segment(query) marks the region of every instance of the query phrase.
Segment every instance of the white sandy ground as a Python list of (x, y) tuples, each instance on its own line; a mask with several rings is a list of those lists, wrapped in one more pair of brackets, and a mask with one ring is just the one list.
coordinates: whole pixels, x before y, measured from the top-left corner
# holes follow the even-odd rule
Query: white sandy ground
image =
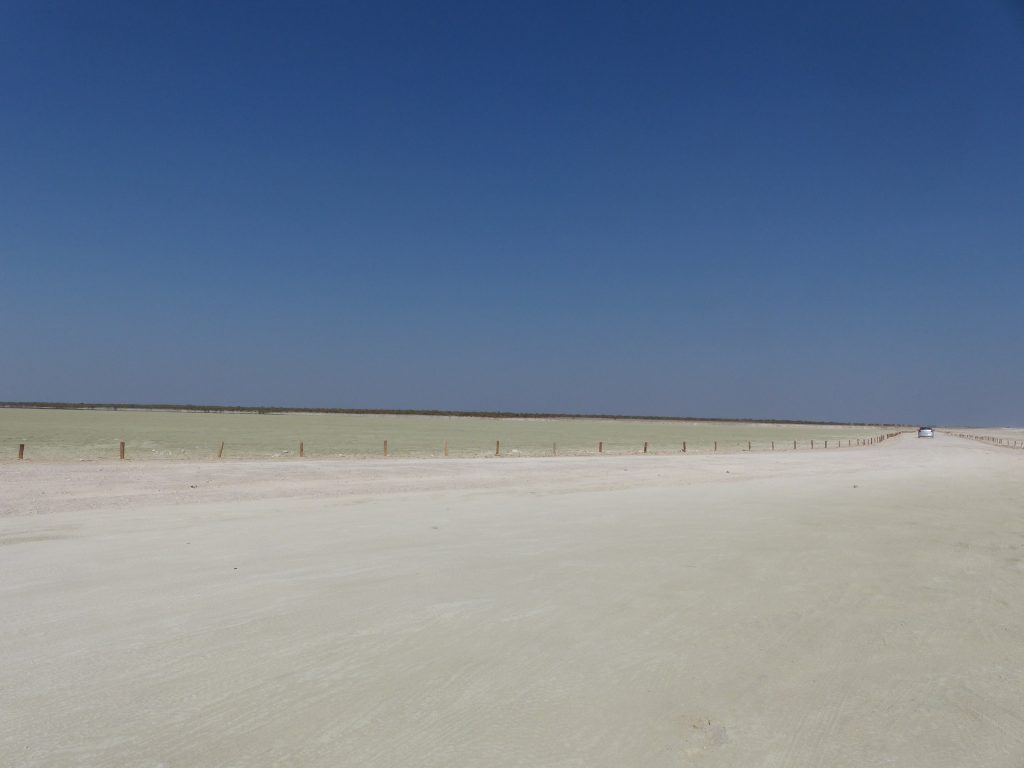
[(560, 766), (775, 766), (1021, 767), (1024, 763), (1024, 453), (940, 435), (932, 441), (905, 436), (874, 447), (778, 454), (560, 459), (0, 465), (0, 766)]

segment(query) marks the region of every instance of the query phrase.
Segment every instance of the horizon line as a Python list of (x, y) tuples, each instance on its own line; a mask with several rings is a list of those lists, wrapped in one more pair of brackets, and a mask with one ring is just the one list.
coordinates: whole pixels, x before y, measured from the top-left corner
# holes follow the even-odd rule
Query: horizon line
[(765, 423), (772, 424), (843, 426), (914, 426), (908, 423), (765, 418), (709, 417), (685, 416), (571, 413), (453, 410), (402, 408), (365, 408), (309, 407), (148, 403), (102, 403), (42, 401), (0, 401), (1, 408), (24, 408), (66, 410), (144, 410), (222, 413), (284, 414), (295, 413), (350, 415), (411, 415), (480, 418), (591, 419), (697, 422)]

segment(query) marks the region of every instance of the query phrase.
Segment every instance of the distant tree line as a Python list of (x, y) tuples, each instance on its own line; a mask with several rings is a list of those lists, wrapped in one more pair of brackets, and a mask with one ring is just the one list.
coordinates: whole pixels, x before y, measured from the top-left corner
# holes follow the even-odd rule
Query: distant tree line
[(488, 418), (579, 419), (636, 420), (675, 422), (702, 422), (707, 421), (741, 423), (757, 423), (791, 425), (849, 426), (910, 426), (903, 424), (889, 424), (879, 425), (862, 422), (847, 422), (783, 419), (770, 419), (640, 415), (543, 413), (492, 411), (461, 411), (410, 409), (303, 408), (299, 407), (203, 405), (187, 404), (83, 403), (45, 402), (2, 402), (0, 407), (78, 410), (147, 410), (215, 413), (283, 414), (411, 415)]

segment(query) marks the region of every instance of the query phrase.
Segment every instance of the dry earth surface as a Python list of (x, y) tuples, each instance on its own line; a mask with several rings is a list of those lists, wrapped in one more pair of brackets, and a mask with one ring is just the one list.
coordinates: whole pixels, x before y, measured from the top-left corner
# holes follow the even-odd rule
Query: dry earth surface
[(899, 429), (892, 426), (591, 418), (534, 418), (368, 414), (290, 413), (269, 414), (130, 410), (92, 410), (0, 407), (0, 462), (15, 460), (23, 444), (27, 460), (50, 462), (88, 461), (117, 458), (122, 440), (129, 460), (170, 460), (201, 461), (221, 454), (227, 459), (297, 459), (301, 442), (305, 458), (380, 458), (387, 440), (390, 457), (419, 458), (443, 456), (446, 445), (452, 458), (493, 456), (500, 442), (501, 454), (508, 457), (591, 455), (598, 453), (625, 455), (641, 453), (646, 443), (651, 453), (679, 454), (685, 442), (689, 453), (732, 452), (747, 450), (785, 450), (796, 442), (799, 450), (840, 441), (854, 444)]
[(634, 766), (1022, 767), (1024, 758), (1024, 453), (941, 435), (930, 441), (904, 436), (870, 448), (720, 455), (529, 459), (0, 464), (0, 766)]

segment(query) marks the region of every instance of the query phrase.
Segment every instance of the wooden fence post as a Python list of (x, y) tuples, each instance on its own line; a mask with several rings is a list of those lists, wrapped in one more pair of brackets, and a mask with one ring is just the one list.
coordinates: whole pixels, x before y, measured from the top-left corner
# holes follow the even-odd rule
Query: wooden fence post
[(553, 456), (557, 456), (557, 444), (555, 443), (553, 443)]
[(384, 456), (387, 457), (388, 455), (388, 441), (386, 438), (384, 441)]
[(499, 456), (500, 454), (500, 440), (496, 442), (496, 447), (495, 456)]
[(225, 444), (224, 444), (223, 440), (222, 442), (219, 448), (217, 456), (219, 457), (217, 458), (222, 458)]
[(814, 443), (813, 438), (810, 442), (810, 446), (812, 450), (814, 447)]
[(751, 451), (751, 441), (748, 440), (748, 452)]
[(643, 450), (643, 452), (645, 455), (648, 451), (648, 443), (646, 440), (644, 443)]
[(771, 442), (771, 450), (774, 451), (775, 449), (775, 444), (774, 440), (772, 441)]
[(24, 459), (25, 444), (20, 442), (19, 447), (18, 453), (18, 457), (19, 461)]
[(717, 441), (718, 440), (714, 441), (714, 451), (717, 452)]
[(796, 450), (797, 448), (797, 442), (795, 439), (793, 442), (793, 449)]
[(119, 448), (119, 454), (120, 460), (125, 460), (125, 441), (120, 441)]
[(299, 455), (300, 457), (304, 457), (304, 442), (300, 441), (299, 450)]
[(827, 448), (828, 446), (828, 442), (826, 439), (824, 442), (824, 448), (828, 449)]
[(603, 441), (599, 441), (598, 446), (598, 451), (599, 453), (603, 453)]
[(682, 452), (685, 453), (687, 452), (687, 443), (688, 442), (684, 441), (683, 442)]

